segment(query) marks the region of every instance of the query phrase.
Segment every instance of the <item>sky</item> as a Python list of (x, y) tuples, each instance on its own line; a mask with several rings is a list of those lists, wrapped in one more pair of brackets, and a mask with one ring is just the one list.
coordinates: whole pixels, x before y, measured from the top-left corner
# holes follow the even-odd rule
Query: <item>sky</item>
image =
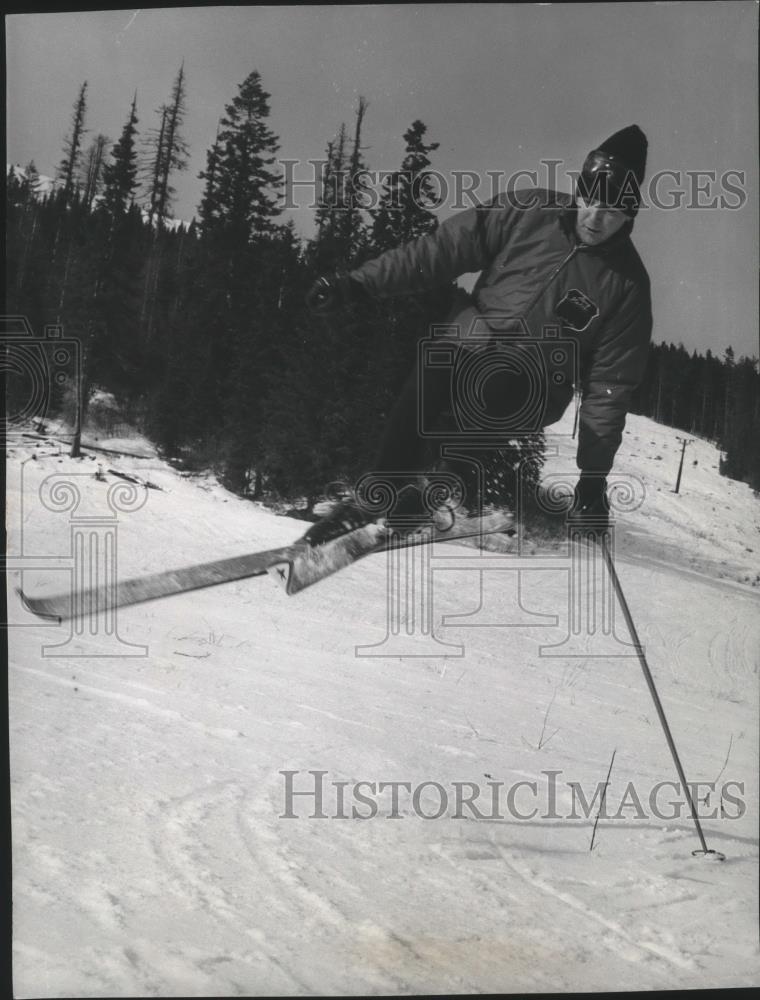
[[(758, 8), (755, 2), (708, 3), (474, 4), (190, 7), (14, 14), (6, 17), (7, 107), (6, 160), (23, 165), (33, 159), (41, 174), (54, 174), (80, 86), (86, 79), (88, 140), (101, 133), (117, 140), (136, 91), (141, 133), (157, 126), (157, 109), (166, 101), (183, 60), (188, 93), (184, 135), (191, 154), (187, 171), (174, 177), (176, 217), (189, 221), (197, 210), (203, 183), (198, 177), (221, 116), (244, 79), (256, 69), (271, 97), (271, 127), (279, 138), (281, 159), (296, 160), (295, 178), (309, 178), (308, 160), (320, 159), (342, 121), (351, 126), (359, 95), (369, 102), (363, 139), (365, 159), (372, 170), (395, 170), (403, 158), (403, 134), (415, 118), (426, 123), (428, 140), (441, 143), (432, 161), (453, 192), (455, 171), (470, 171), (483, 180), (476, 192), (490, 195), (489, 172), (506, 180), (519, 170), (536, 171), (540, 183), (550, 179), (544, 160), (558, 160), (556, 187), (570, 191), (569, 171), (578, 169), (586, 153), (624, 125), (638, 123), (649, 139), (648, 177), (661, 178), (636, 223), (633, 239), (652, 277), (656, 339), (722, 355), (730, 343), (738, 355), (758, 356), (757, 241), (758, 222), (757, 39)], [(313, 231), (308, 187), (293, 192), (300, 209), (290, 213), (303, 237)], [(450, 196), (438, 209), (441, 220), (457, 210)]]

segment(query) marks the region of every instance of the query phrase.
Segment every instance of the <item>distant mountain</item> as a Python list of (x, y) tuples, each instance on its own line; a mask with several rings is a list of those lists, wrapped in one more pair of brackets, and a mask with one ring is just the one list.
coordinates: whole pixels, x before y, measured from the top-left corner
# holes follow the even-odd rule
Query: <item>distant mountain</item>
[[(43, 174), (38, 174), (39, 179), (36, 191), (38, 198), (45, 198), (60, 187), (60, 182), (55, 179)], [(11, 170), (14, 177), (20, 180), (28, 179), (26, 169), (19, 164), (6, 163), (6, 178)], [(165, 223), (166, 229), (178, 229), (182, 226), (187, 228), (192, 223), (179, 219), (166, 219)], [(143, 218), (147, 223), (148, 217), (147, 212), (143, 210)], [(94, 200), (96, 202), (100, 199), (97, 195)]]
[[(45, 197), (53, 191), (59, 186), (56, 180), (43, 174), (39, 174), (39, 183), (37, 188), (37, 192), (40, 197)], [(14, 164), (6, 163), (6, 178), (12, 169), (14, 177), (20, 180), (27, 180), (27, 173), (25, 168), (18, 164)]]

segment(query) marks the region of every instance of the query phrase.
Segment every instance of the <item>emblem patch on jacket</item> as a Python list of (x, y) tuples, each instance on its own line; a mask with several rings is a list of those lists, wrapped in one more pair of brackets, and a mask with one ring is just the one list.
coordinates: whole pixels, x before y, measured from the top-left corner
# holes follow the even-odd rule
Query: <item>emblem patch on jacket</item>
[(599, 308), (587, 295), (578, 289), (573, 288), (566, 293), (556, 306), (555, 313), (569, 328), (579, 332), (585, 330), (591, 322), (599, 313)]

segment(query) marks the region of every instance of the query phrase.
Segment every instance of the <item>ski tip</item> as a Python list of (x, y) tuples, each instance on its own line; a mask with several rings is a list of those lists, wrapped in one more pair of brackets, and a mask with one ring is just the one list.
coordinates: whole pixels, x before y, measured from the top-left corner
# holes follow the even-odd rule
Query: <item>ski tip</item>
[(280, 561), (267, 568), (268, 573), (286, 593), (290, 593), (289, 587), (292, 576), (293, 570), (292, 562), (288, 561)]
[(30, 598), (24, 593), (22, 589), (17, 587), (15, 591), (25, 609), (37, 617), (60, 624), (64, 621), (59, 614), (51, 612), (46, 612), (35, 599)]

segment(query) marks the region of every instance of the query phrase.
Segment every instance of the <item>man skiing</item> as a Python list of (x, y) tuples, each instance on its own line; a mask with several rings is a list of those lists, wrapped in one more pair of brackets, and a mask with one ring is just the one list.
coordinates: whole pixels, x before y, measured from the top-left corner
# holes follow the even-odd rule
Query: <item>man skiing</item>
[[(482, 415), (483, 441), (495, 425), (512, 436), (533, 432), (558, 420), (573, 397), (575, 383), (582, 389), (577, 462), (580, 471), (572, 510), (579, 516), (607, 515), (606, 480), (619, 446), (631, 397), (646, 368), (652, 324), (649, 277), (629, 237), (640, 205), (648, 142), (636, 124), (615, 133), (586, 157), (573, 197), (544, 189), (502, 193), (492, 201), (454, 215), (429, 234), (371, 260), (348, 274), (319, 278), (306, 298), (314, 314), (327, 314), (363, 297), (385, 297), (448, 285), (463, 273), (481, 272), (470, 297), (461, 292), (458, 307), (446, 326), (456, 334), (435, 344), (456, 349), (460, 373), (472, 369), (474, 381), (456, 377), (456, 363), (421, 364), (402, 389), (383, 434), (372, 471), (409, 478), (390, 517), (407, 526), (428, 517), (416, 484), (424, 466), (425, 428), (444, 412)], [(357, 497), (340, 503), (303, 536), (312, 545), (319, 545), (372, 520)], [(454, 466), (471, 493), (467, 502), (475, 508), (482, 499), (463, 465)], [(468, 434), (477, 440), (478, 428), (469, 423)]]

